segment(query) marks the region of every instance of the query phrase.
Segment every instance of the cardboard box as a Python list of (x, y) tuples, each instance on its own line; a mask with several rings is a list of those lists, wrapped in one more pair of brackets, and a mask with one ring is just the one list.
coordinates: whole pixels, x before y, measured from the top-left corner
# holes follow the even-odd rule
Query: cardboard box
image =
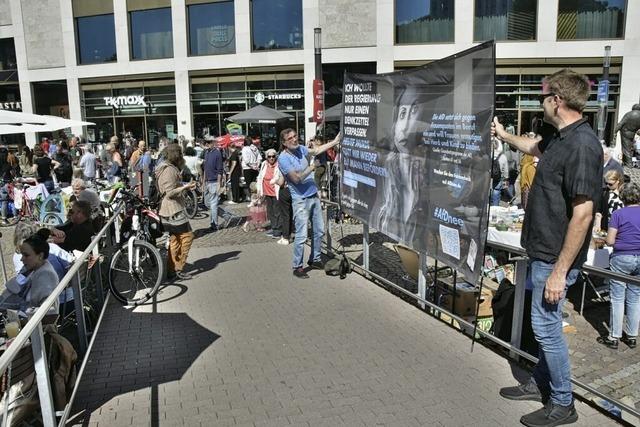
[[(462, 281), (458, 282), (455, 288), (455, 302), (453, 302), (454, 298), (454, 286), (451, 278), (445, 278), (438, 281), (436, 287), (436, 300), (438, 305), (453, 313), (462, 317), (476, 316), (476, 304), (478, 300), (479, 289), (468, 283)], [(493, 315), (491, 304), (492, 299), (495, 294), (494, 285), (497, 290), (497, 285), (495, 282), (483, 287), (482, 295), (479, 300), (478, 317), (492, 317)], [(490, 280), (485, 279), (485, 283)]]

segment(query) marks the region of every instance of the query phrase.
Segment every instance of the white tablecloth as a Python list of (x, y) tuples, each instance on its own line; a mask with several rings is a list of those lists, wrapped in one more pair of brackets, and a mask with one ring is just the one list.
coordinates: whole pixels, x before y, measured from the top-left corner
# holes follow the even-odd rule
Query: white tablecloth
[[(493, 242), (507, 245), (522, 249), (520, 242), (521, 233), (514, 231), (499, 231), (494, 227), (488, 227), (487, 241), (490, 243)], [(585, 264), (601, 268), (609, 268), (609, 258), (612, 248), (608, 247), (601, 249), (589, 249)]]

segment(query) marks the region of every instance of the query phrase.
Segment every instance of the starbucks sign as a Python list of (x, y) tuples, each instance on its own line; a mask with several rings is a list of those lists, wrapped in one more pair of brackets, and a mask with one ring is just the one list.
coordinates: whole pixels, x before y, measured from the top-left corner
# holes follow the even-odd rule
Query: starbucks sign
[(285, 100), (302, 99), (302, 93), (285, 93), (265, 94), (261, 92), (257, 92), (254, 96), (254, 101), (260, 104), (267, 100)]

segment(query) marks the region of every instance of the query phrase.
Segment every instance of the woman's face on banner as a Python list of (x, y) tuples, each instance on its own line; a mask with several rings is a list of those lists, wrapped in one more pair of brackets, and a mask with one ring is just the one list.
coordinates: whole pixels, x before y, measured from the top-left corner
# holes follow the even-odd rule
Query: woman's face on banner
[(407, 98), (403, 97), (397, 111), (396, 122), (394, 128), (394, 142), (396, 149), (400, 152), (407, 153), (411, 152), (418, 143), (420, 139), (420, 133), (418, 129), (419, 118), (422, 110), (416, 99), (411, 103), (407, 102)]

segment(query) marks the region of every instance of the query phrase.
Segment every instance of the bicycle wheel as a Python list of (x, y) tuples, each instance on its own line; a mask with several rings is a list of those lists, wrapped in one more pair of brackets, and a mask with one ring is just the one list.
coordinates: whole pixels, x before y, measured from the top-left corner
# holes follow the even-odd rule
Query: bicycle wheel
[(184, 191), (185, 209), (186, 213), (189, 218), (192, 219), (197, 215), (198, 207), (198, 202), (196, 193), (192, 190)]
[(131, 256), (131, 266), (129, 260), (129, 245), (125, 243), (114, 255), (110, 264), (109, 279), (109, 288), (116, 299), (122, 303), (133, 306), (143, 304), (155, 295), (161, 283), (164, 272), (164, 266), (158, 249), (149, 243), (141, 240), (133, 240), (133, 252)]

